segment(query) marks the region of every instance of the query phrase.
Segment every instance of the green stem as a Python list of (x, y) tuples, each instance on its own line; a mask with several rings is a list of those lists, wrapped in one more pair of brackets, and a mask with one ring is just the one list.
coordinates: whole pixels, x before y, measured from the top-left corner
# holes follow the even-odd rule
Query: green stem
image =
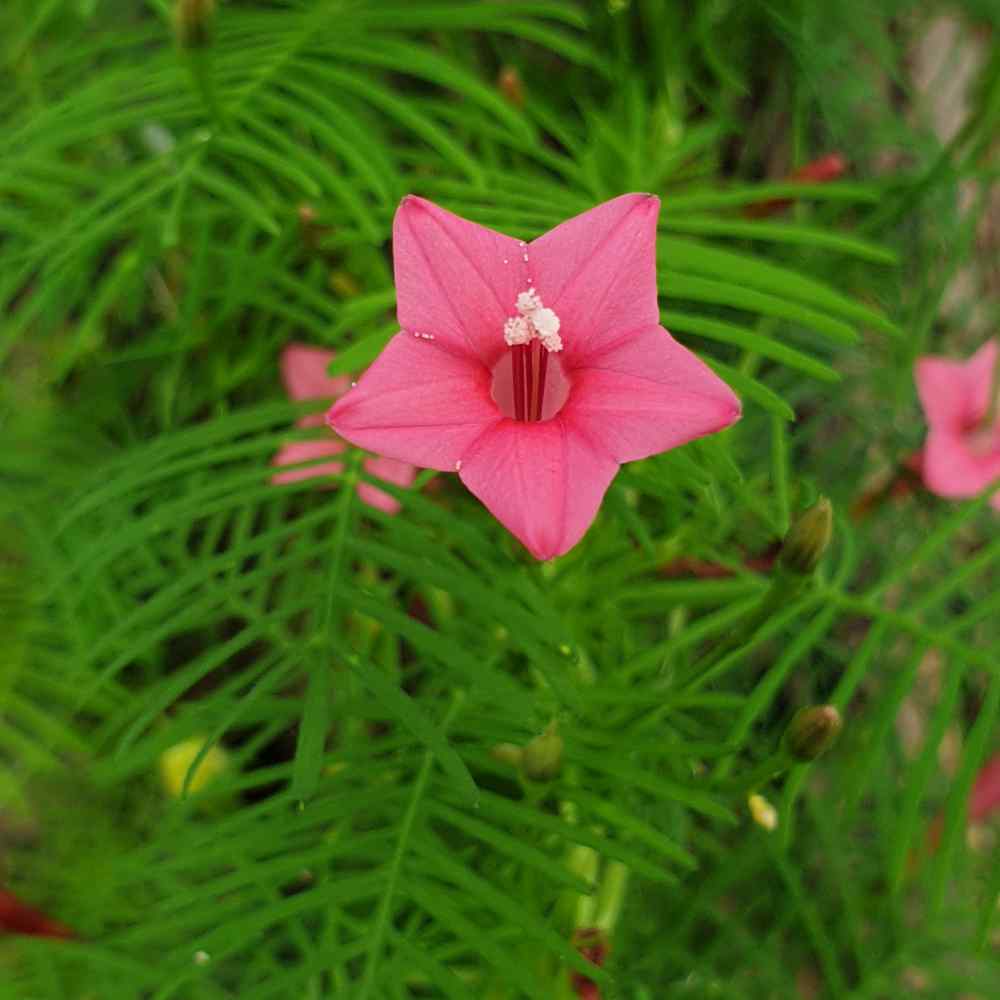
[(744, 786), (745, 794), (751, 794), (759, 788), (785, 772), (790, 766), (790, 762), (786, 754), (782, 751), (778, 751), (761, 762), (746, 775), (740, 776), (740, 784)]
[(196, 89), (209, 116), (218, 130), (223, 131), (226, 123), (223, 110), (217, 99), (211, 69), (211, 52), (205, 48), (189, 52), (187, 59), (193, 82)]
[(757, 605), (749, 610), (744, 618), (731, 626), (728, 637), (716, 645), (691, 667), (689, 673), (691, 686), (700, 687), (709, 669), (713, 667), (736, 649), (749, 643), (759, 630), (775, 613), (784, 608), (803, 591), (806, 585), (811, 582), (811, 577), (793, 574), (776, 567), (774, 580)]

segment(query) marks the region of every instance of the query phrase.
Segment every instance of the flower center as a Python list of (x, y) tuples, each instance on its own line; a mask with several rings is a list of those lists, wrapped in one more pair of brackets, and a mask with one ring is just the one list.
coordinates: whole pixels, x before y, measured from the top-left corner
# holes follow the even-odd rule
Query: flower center
[(502, 354), (493, 371), (492, 396), (505, 416), (521, 421), (530, 422), (550, 419), (560, 411), (568, 395), (569, 382), (558, 356), (562, 349), (562, 341), (559, 335), (560, 320), (553, 310), (545, 308), (534, 287), (518, 295), (516, 304), (518, 315), (508, 318), (504, 326), (504, 339), (509, 349)]

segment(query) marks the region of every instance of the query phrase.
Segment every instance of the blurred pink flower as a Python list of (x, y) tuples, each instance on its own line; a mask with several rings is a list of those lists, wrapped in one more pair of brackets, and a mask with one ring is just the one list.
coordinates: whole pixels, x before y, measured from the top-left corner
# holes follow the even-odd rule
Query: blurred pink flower
[(981, 768), (976, 777), (970, 795), (968, 810), (968, 818), (970, 822), (981, 822), (987, 819), (995, 812), (1000, 809), (1000, 752), (993, 755)]
[[(281, 358), (282, 379), (291, 400), (338, 399), (351, 387), (348, 376), (328, 377), (326, 370), (334, 356), (333, 352), (295, 343), (286, 346)], [(285, 466), (341, 454), (347, 446), (333, 435), (321, 439), (292, 442), (283, 446), (272, 461), (275, 466)], [(374, 455), (365, 460), (364, 468), (375, 477), (405, 488), (412, 484), (416, 471), (412, 464)], [(272, 483), (279, 484), (340, 473), (343, 468), (342, 461), (331, 462), (276, 473), (272, 478)], [(390, 514), (396, 514), (401, 506), (395, 498), (370, 484), (361, 482), (357, 487), (359, 498), (370, 506)], [(303, 416), (296, 425), (303, 428), (324, 426), (323, 412)]]
[[(967, 807), (967, 821), (970, 826), (989, 821), (996, 812), (1000, 811), (1000, 752), (996, 752), (982, 765), (975, 778), (969, 796)], [(927, 853), (932, 854), (939, 849), (944, 828), (944, 813), (939, 813), (929, 825), (927, 837)]]
[(478, 226), (413, 195), (403, 199), (394, 221), (393, 242), (399, 323), (402, 328), (361, 380), (330, 411), (326, 420), (336, 432), (357, 445), (429, 468), (458, 471), (464, 485), (540, 560), (563, 554), (576, 544), (591, 524), (620, 463), (641, 459), (725, 428), (740, 416), (740, 402), (724, 382), (659, 326), (655, 265), (655, 238), (659, 199), (632, 193), (609, 201), (564, 223), (529, 244)]
[(0, 930), (4, 933), (43, 937), (68, 939), (76, 936), (71, 929), (49, 917), (46, 913), (29, 905), (9, 891), (0, 887)]
[[(956, 361), (934, 356), (921, 357), (916, 363), (915, 374), (920, 399), (927, 420), (929, 431), (921, 456), (921, 467), (924, 483), (931, 492), (950, 498), (965, 498), (978, 494), (1000, 475), (1000, 418), (987, 427), (983, 423), (989, 407), (997, 356), (997, 343), (989, 340), (968, 361)], [(992, 505), (1000, 511), (1000, 491), (992, 498)]]
[[(837, 180), (847, 171), (848, 164), (844, 156), (838, 152), (833, 152), (815, 159), (792, 172), (785, 180), (786, 183), (821, 184)], [(789, 198), (781, 198), (748, 205), (744, 210), (744, 215), (750, 218), (765, 218), (779, 213), (793, 204), (793, 200)]]

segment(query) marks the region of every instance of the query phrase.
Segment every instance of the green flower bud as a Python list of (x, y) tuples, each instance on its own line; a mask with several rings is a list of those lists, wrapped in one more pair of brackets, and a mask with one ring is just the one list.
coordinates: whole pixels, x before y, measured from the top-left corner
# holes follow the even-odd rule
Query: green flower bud
[(230, 762), (228, 753), (218, 745), (211, 746), (201, 759), (196, 770), (188, 777), (188, 772), (207, 742), (203, 736), (195, 736), (174, 745), (163, 751), (159, 759), (159, 767), (162, 780), (168, 794), (174, 798), (180, 798), (184, 792), (185, 780), (187, 780), (187, 795), (194, 795), (201, 791), (210, 783), (229, 770)]
[(559, 734), (557, 721), (553, 720), (545, 730), (526, 745), (523, 750), (522, 772), (527, 780), (541, 782), (551, 781), (559, 775), (562, 767), (564, 746), (563, 739)]
[(832, 506), (827, 498), (823, 497), (799, 515), (784, 538), (779, 558), (779, 565), (786, 570), (798, 575), (809, 575), (813, 573), (829, 544), (832, 533)]
[(797, 712), (786, 730), (784, 737), (784, 749), (789, 756), (800, 762), (813, 761), (827, 751), (836, 741), (842, 728), (842, 718), (837, 708), (831, 705), (806, 707)]
[(211, 41), (211, 31), (215, 10), (215, 0), (176, 0), (175, 15), (175, 28), (179, 45), (184, 49), (198, 49), (207, 47)]
[(512, 743), (506, 742), (498, 744), (491, 748), (490, 753), (491, 757), (498, 762), (516, 768), (521, 768), (524, 752), (522, 748)]

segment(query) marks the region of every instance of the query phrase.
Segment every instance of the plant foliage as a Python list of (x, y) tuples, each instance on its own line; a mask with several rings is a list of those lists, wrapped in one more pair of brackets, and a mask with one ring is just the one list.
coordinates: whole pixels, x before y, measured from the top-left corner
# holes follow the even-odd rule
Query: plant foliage
[[(971, 124), (947, 147), (876, 106), (878, 129), (847, 151), (865, 164), (883, 142), (907, 146), (908, 170), (816, 185), (761, 177), (780, 108), (792, 160), (851, 141), (874, 83), (832, 94), (818, 79), (842, 52), (891, 82), (904, 72), (895, 34), (924, 24), (880, 2), (866, 38), (817, 5), (626, 3), (282, 0), (220, 4), (207, 47), (179, 48), (165, 1), (10, 0), (3, 11), (0, 188), (0, 524), (0, 782), (4, 879), (79, 931), (77, 941), (0, 940), (0, 996), (189, 998), (571, 998), (571, 971), (618, 997), (892, 997), (919, 973), (929, 996), (994, 995), (998, 857), (966, 849), (965, 801), (977, 770), (994, 750), (1000, 698), (1000, 552), (986, 498), (952, 506), (920, 496), (857, 520), (848, 511), (872, 470), (920, 445), (909, 365), (933, 343), (935, 311), (948, 283), (930, 248), (971, 254), (969, 222), (929, 210), (956, 202), (959, 183), (986, 180), (1000, 63), (983, 64)], [(585, 541), (555, 564), (534, 564), (452, 476), (426, 472), (412, 491), (379, 483), (403, 505), (395, 517), (360, 504), (353, 485), (369, 476), (353, 453), (338, 476), (273, 486), (271, 461), (302, 410), (283, 401), (276, 373), (279, 350), (292, 339), (335, 348), (337, 372), (362, 371), (396, 330), (388, 239), (395, 205), (409, 190), (525, 240), (627, 189), (664, 196), (658, 255), (663, 322), (743, 396), (745, 418), (728, 433), (622, 469)], [(779, 810), (773, 834), (749, 822), (745, 798), (797, 707), (834, 703), (848, 720), (837, 750), (762, 786)], [(821, 491), (836, 501), (835, 542), (815, 578), (794, 580), (762, 559)], [(189, 738), (213, 746), (229, 751), (227, 774), (177, 801), (156, 780), (162, 752)], [(555, 719), (565, 747), (561, 776), (543, 786), (526, 782), (490, 748), (528, 742)], [(572, 942), (626, 872), (627, 888), (604, 967), (590, 965)], [(515, 67), (520, 94), (494, 84), (501, 67)], [(900, 719), (917, 714), (920, 739), (900, 740)], [(764, 217), (745, 209), (782, 199), (795, 206)], [(758, 54), (772, 46), (773, 78), (762, 83)], [(928, 823), (940, 813), (939, 844), (929, 849)]]

